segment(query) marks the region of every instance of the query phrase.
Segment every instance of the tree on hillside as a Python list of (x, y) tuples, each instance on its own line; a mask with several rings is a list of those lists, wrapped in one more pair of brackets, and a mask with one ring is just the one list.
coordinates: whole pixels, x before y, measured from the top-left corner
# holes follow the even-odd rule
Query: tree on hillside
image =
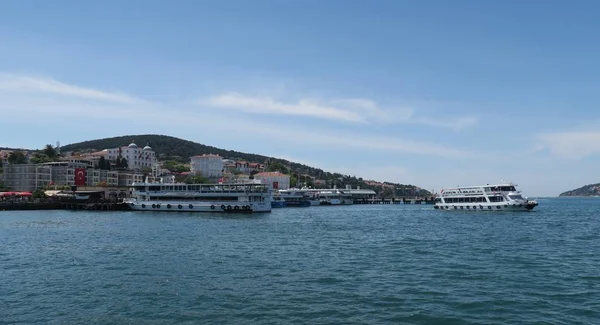
[(280, 172), (284, 174), (288, 174), (289, 172), (288, 168), (286, 166), (279, 162), (274, 162), (270, 164), (269, 165), (267, 169), (268, 172), (276, 172), (276, 171)]
[(185, 177), (184, 177), (182, 181), (187, 184), (209, 184), (210, 182), (210, 180), (200, 175), (189, 175)]
[(31, 163), (35, 164), (39, 164), (53, 161), (52, 159), (45, 154), (43, 153), (35, 153), (33, 157), (30, 160)]
[(190, 168), (187, 166), (174, 160), (168, 160), (163, 163), (163, 167), (168, 170), (172, 172), (178, 172), (176, 173), (185, 172), (189, 172)]
[[(171, 160), (183, 165), (189, 163), (189, 157), (204, 154), (217, 154), (225, 158), (253, 162), (264, 163), (268, 171), (278, 171), (289, 174), (292, 169), (294, 174), (309, 175), (319, 180), (325, 180), (328, 185), (317, 185), (321, 187), (329, 187), (333, 185), (343, 186), (350, 185), (354, 188), (359, 185), (363, 189), (371, 189), (377, 192), (383, 190), (382, 186), (367, 185), (363, 179), (335, 173), (327, 172), (321, 169), (273, 157), (218, 148), (170, 136), (154, 134), (145, 134), (141, 135), (128, 135), (88, 141), (62, 146), (62, 151), (94, 151), (112, 148), (119, 148), (132, 142), (139, 143), (152, 143), (152, 147), (160, 161)], [(410, 195), (410, 190), (405, 190), (406, 185), (395, 184), (397, 196)], [(418, 194), (425, 196), (428, 191), (422, 191)], [(179, 170), (166, 167), (174, 172)]]
[(12, 152), (7, 159), (9, 164), (25, 164), (27, 163), (27, 159), (24, 153), (20, 151), (14, 151), (16, 152)]
[(103, 157), (105, 156), (101, 156), (98, 162), (97, 167), (97, 168), (102, 170), (106, 169), (106, 165), (107, 163), (105, 158)]
[(47, 144), (43, 150), (43, 153), (51, 159), (53, 160), (57, 158), (58, 155), (56, 150), (51, 144)]

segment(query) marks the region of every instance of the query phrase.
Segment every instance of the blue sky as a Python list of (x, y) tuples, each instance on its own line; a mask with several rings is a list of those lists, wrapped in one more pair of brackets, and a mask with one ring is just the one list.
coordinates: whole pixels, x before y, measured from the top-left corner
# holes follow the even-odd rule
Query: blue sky
[(329, 170), (371, 179), (413, 184), (436, 191), (442, 187), (499, 182), (503, 179), (516, 182), (528, 196), (549, 196), (590, 183), (599, 182), (600, 112), (597, 107), (600, 97), (600, 46), (598, 40), (600, 3), (589, 1), (301, 1), (40, 1), (0, 1), (0, 146), (36, 148), (59, 141), (63, 144), (116, 135), (151, 133), (165, 134), (223, 148), (280, 157)]

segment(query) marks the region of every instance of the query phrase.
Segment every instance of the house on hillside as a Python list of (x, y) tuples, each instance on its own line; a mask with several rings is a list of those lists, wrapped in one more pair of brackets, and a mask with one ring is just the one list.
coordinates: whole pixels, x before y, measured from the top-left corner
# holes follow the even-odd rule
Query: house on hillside
[(222, 157), (218, 155), (212, 154), (204, 154), (202, 155), (197, 155), (190, 158), (190, 168), (191, 172), (195, 174), (199, 174), (207, 178), (220, 178), (223, 174), (223, 170), (224, 166)]
[(277, 189), (290, 189), (290, 176), (279, 172), (261, 172), (254, 175), (254, 179), (259, 180), (264, 184), (267, 185), (270, 190)]

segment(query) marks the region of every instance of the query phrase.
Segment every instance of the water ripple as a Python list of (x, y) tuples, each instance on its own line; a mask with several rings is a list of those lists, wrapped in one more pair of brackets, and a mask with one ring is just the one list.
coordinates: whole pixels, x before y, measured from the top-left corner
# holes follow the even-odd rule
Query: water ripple
[(287, 324), (291, 323), (332, 324), (595, 324), (600, 318), (600, 222), (596, 216), (600, 199), (546, 199), (535, 213), (448, 213), (417, 205), (374, 206), (348, 206), (336, 208), (276, 209), (271, 214), (239, 217), (214, 215), (48, 211), (0, 212), (0, 323), (15, 324), (174, 324)]

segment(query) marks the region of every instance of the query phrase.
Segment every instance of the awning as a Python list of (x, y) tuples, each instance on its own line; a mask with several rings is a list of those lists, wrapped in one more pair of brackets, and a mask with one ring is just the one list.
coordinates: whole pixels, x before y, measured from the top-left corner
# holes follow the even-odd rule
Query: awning
[(33, 194), (29, 192), (0, 192), (0, 197), (9, 196), (30, 196)]

